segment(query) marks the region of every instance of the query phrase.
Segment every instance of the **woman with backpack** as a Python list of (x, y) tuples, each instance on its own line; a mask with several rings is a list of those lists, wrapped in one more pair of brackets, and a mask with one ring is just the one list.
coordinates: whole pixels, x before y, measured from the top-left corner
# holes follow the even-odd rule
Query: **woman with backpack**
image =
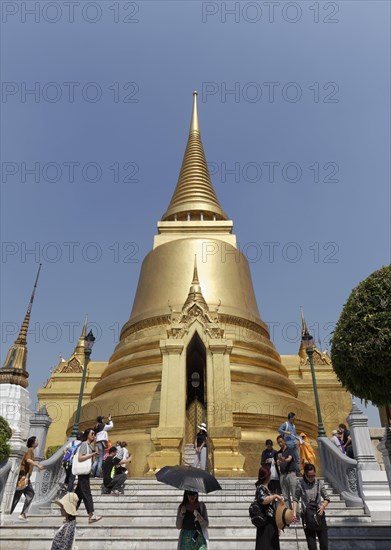
[(268, 487), (271, 476), (271, 472), (269, 468), (261, 467), (258, 474), (258, 479), (256, 483), (256, 493), (255, 498), (261, 509), (263, 515), (266, 519), (265, 524), (261, 527), (257, 527), (256, 542), (256, 546), (255, 550), (280, 550), (279, 535), (275, 517), (276, 509), (276, 503), (281, 501), (284, 502), (284, 499), (282, 495), (272, 494)]
[(66, 475), (63, 485), (63, 489), (69, 492), (73, 492), (75, 477), (72, 473), (72, 464), (74, 455), (77, 449), (81, 443), (83, 436), (83, 432), (78, 432), (76, 439), (74, 440), (65, 448), (64, 453), (63, 461), (62, 462)]
[(312, 464), (305, 464), (303, 477), (297, 485), (296, 492), (293, 501), (293, 523), (297, 520), (296, 514), (298, 501), (301, 500), (301, 515), (308, 548), (310, 550), (317, 550), (317, 545), (316, 538), (319, 538), (320, 550), (328, 550), (328, 539), (327, 526), (325, 516), (325, 509), (328, 505), (330, 501), (329, 497), (322, 481), (316, 478), (316, 467)]

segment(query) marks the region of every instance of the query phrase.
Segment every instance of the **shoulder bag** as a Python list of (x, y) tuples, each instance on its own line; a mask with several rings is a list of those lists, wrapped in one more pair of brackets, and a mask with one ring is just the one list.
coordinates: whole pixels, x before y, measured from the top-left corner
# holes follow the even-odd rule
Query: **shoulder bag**
[(81, 445), (80, 444), (74, 456), (74, 458), (72, 464), (72, 474), (75, 475), (86, 475), (90, 474), (92, 466), (92, 458), (90, 458), (82, 462), (79, 461), (79, 454)]

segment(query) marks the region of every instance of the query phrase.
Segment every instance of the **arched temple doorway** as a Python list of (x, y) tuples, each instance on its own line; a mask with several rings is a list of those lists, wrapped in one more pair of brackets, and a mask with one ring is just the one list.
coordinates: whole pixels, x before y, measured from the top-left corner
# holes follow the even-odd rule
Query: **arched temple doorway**
[(198, 333), (196, 331), (188, 346), (186, 352), (186, 410), (185, 433), (185, 444), (190, 444), (194, 443), (198, 425), (202, 422), (206, 422), (206, 386), (206, 349)]

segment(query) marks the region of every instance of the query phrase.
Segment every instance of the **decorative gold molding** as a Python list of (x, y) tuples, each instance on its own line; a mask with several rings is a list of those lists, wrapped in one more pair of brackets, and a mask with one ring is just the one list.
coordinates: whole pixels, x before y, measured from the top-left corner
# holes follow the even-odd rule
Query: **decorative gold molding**
[[(331, 366), (332, 364), (330, 356), (329, 356), (327, 351), (323, 352), (322, 352), (317, 348), (315, 346), (314, 351), (313, 358), (314, 366)], [(309, 366), (310, 364), (308, 356), (304, 357), (300, 356), (300, 366), (304, 366), (308, 365)]]

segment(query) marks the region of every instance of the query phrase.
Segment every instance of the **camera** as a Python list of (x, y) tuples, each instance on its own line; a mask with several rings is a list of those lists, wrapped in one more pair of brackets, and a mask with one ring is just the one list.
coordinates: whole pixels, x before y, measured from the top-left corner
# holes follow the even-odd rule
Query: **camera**
[(196, 542), (198, 538), (200, 533), (199, 533), (198, 529), (193, 535), (191, 540), (193, 541), (191, 542)]

